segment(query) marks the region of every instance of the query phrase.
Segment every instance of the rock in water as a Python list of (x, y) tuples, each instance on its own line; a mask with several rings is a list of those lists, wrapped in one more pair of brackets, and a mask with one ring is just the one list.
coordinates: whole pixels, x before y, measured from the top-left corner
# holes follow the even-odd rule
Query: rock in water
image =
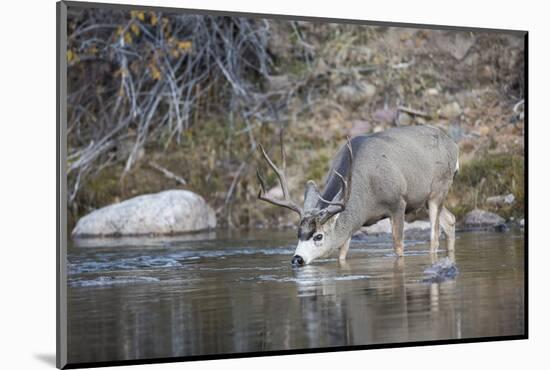
[(142, 195), (124, 201), (120, 203), (110, 205), (94, 211), (80, 219), (72, 232), (73, 236), (115, 236), (161, 234), (169, 234), (202, 230), (216, 227), (216, 219), (214, 210), (209, 206), (201, 196), (186, 190), (169, 190), (158, 193)]
[[(377, 223), (367, 227), (363, 227), (354, 234), (353, 237), (354, 240), (362, 240), (367, 238), (367, 235), (379, 235), (388, 234), (388, 235), (392, 233), (391, 223), (389, 219), (390, 218), (386, 218), (377, 222)], [(430, 225), (429, 221), (418, 220), (411, 223), (404, 222), (404, 232), (408, 235), (412, 234), (418, 236), (420, 236), (430, 231)]]
[(487, 198), (486, 201), (489, 204), (498, 206), (509, 205), (513, 204), (515, 202), (515, 198), (514, 194), (511, 193), (507, 195), (493, 196)]
[(388, 217), (385, 219), (381, 220), (374, 224), (370, 226), (364, 227), (361, 229), (364, 231), (368, 234), (374, 234), (391, 233), (392, 229), (391, 228), (391, 223)]
[(423, 281), (428, 282), (441, 282), (450, 279), (454, 279), (458, 274), (458, 269), (455, 263), (454, 264), (448, 256), (444, 258), (440, 259), (424, 270), (424, 277)]
[(431, 227), (430, 223), (429, 221), (421, 220), (417, 220), (411, 223), (405, 222), (404, 227), (404, 231), (430, 231)]
[(494, 227), (505, 223), (504, 219), (498, 215), (494, 213), (478, 209), (474, 209), (466, 214), (464, 219), (464, 223), (466, 227), (473, 228), (479, 228)]
[[(391, 233), (392, 231), (390, 219), (388, 218), (379, 221), (373, 225), (363, 228), (366, 233), (371, 234)], [(424, 221), (418, 220), (411, 223), (404, 222), (404, 231), (416, 230), (419, 231), (426, 230), (430, 230), (430, 225), (429, 221)]]

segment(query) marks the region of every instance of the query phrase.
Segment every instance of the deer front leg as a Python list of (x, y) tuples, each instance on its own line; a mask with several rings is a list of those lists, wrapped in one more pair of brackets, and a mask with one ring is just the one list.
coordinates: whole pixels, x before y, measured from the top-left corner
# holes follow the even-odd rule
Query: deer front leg
[(395, 254), (399, 257), (403, 257), (404, 253), (404, 249), (403, 236), (404, 224), (405, 208), (404, 206), (396, 212), (390, 217), (392, 229), (392, 233), (394, 246), (394, 250)]
[(350, 240), (351, 242), (351, 238), (352, 237), (348, 238), (340, 248), (339, 255), (339, 260), (341, 261), (345, 261), (349, 248)]

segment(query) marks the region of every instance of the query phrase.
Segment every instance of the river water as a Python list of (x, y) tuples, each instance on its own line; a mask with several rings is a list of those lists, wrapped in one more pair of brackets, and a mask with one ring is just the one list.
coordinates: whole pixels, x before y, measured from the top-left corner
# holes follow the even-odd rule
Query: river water
[[(296, 240), (294, 232), (262, 232), (233, 234), (222, 232), (165, 238), (82, 239), (71, 242), (68, 255), (68, 363), (159, 358), (199, 355), (392, 343), (446, 339), (517, 335), (524, 334), (524, 237), (521, 231), (503, 233), (481, 232), (458, 233), (454, 255), (447, 256), (444, 240), (437, 257), (430, 256), (425, 238), (406, 240), (405, 257), (400, 259), (393, 257), (390, 238), (373, 236), (365, 241), (352, 241), (346, 264), (340, 264), (336, 258), (323, 259), (301, 268), (293, 268), (290, 264)], [(430, 275), (426, 271), (432, 264), (442, 261), (457, 264), (440, 275)]]

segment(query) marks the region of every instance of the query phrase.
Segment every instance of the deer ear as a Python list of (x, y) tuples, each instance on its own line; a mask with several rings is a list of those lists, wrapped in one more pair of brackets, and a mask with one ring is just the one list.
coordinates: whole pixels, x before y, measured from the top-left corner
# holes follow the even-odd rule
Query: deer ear
[(318, 200), (318, 190), (316, 185), (314, 181), (310, 180), (306, 183), (304, 197), (304, 210), (309, 210), (317, 208)]

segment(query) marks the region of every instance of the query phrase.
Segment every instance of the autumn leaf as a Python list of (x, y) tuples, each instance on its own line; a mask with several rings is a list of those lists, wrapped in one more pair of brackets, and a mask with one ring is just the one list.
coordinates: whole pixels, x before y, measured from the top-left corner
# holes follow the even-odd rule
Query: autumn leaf
[(162, 27), (165, 33), (168, 34), (169, 32), (169, 19), (165, 17), (162, 17), (161, 21), (162, 23)]
[(178, 42), (178, 45), (177, 45), (180, 50), (185, 50), (183, 51), (190, 49), (192, 46), (192, 42), (190, 41), (182, 41)]
[(132, 42), (132, 37), (130, 33), (128, 32), (127, 31), (124, 35), (124, 42), (127, 44), (131, 44)]
[(149, 63), (149, 70), (153, 79), (156, 80), (160, 80), (161, 78), (161, 73), (157, 66), (151, 63), (150, 65)]
[(152, 26), (154, 26), (158, 23), (158, 19), (155, 13), (153, 12), (148, 13), (150, 14), (150, 22)]
[(67, 49), (67, 61), (69, 64), (74, 63), (78, 63), (80, 59), (79, 57), (73, 50), (69, 49), (68, 51)]
[(132, 23), (130, 27), (131, 31), (137, 36), (139, 36), (140, 32), (140, 28), (139, 27), (136, 23)]
[(145, 19), (145, 15), (144, 12), (139, 11), (135, 10), (130, 12), (132, 18), (134, 19), (136, 18), (142, 21)]

